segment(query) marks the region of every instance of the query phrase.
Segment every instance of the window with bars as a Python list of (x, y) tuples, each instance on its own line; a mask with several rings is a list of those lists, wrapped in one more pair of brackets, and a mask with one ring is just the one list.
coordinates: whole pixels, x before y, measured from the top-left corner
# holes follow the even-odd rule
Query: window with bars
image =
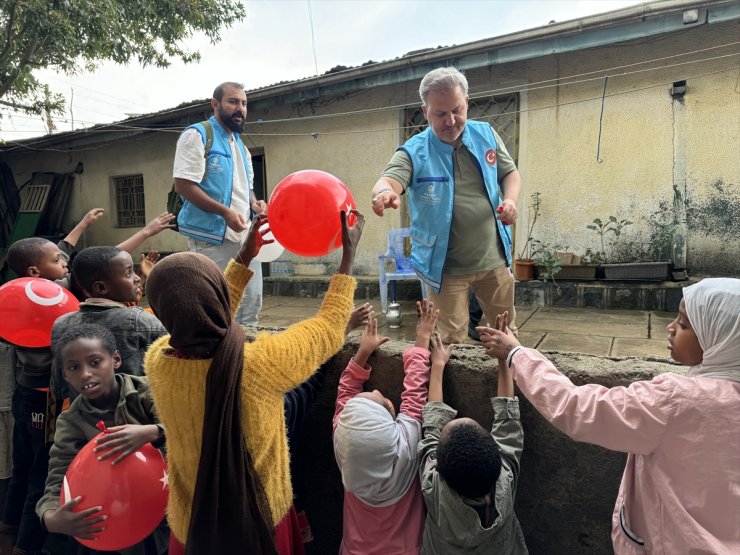
[(145, 217), (144, 188), (143, 175), (139, 174), (137, 175), (131, 175), (115, 177), (111, 178), (113, 193), (115, 200), (115, 206), (117, 227), (141, 227), (146, 224)]
[[(489, 122), (503, 140), (508, 151), (514, 161), (518, 162), (519, 127), (518, 108), (518, 93), (507, 95), (470, 99), (467, 118)], [(420, 107), (406, 109), (404, 128), (404, 141), (408, 139), (422, 131), (428, 126)]]

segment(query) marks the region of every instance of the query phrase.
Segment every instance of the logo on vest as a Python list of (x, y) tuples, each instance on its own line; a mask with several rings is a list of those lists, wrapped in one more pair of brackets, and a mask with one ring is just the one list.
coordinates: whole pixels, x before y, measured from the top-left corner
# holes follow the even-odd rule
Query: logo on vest
[(420, 195), (420, 200), (425, 203), (434, 205), (439, 204), (441, 200), (440, 196), (435, 194), (434, 189), (434, 185), (427, 185), (427, 190)]
[(488, 165), (492, 167), (496, 164), (497, 156), (496, 157), (496, 152), (494, 149), (490, 149), (486, 152), (485, 157), (485, 159)]
[(207, 166), (207, 173), (220, 174), (224, 173), (224, 170), (221, 165), (219, 156), (211, 156), (208, 161)]

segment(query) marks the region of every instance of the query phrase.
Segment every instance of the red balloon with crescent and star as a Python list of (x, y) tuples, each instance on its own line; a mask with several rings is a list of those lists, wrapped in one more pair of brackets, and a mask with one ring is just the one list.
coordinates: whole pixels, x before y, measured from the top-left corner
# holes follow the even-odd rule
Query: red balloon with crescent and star
[(97, 439), (108, 433), (103, 423), (99, 421), (98, 426), (103, 431), (84, 446), (77, 454), (68, 468), (64, 478), (59, 506), (81, 495), (81, 501), (73, 510), (77, 512), (93, 507), (102, 506), (101, 514), (108, 516), (104, 523), (105, 531), (96, 534), (97, 538), (92, 540), (76, 538), (82, 544), (99, 551), (118, 551), (136, 545), (150, 535), (164, 518), (168, 499), (168, 479), (167, 468), (163, 455), (149, 443), (115, 465), (111, 464), (111, 459), (98, 461), (99, 453), (93, 452)]
[(0, 287), (0, 337), (9, 343), (22, 347), (37, 348), (50, 346), (52, 327), (57, 317), (79, 310), (79, 303), (71, 292), (52, 281), (41, 278), (27, 277), (11, 280)]

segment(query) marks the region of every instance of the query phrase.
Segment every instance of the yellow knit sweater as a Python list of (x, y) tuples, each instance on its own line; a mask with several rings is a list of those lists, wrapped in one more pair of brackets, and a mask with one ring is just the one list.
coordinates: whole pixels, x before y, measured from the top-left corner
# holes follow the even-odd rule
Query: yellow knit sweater
[[(297, 323), (280, 333), (258, 335), (255, 341), (244, 345), (244, 370), (242, 382), (243, 425), (247, 446), (268, 498), (273, 526), (278, 524), (290, 509), (293, 497), (289, 471), (289, 456), (284, 415), (283, 394), (310, 377), (319, 366), (341, 348), (345, 339), (344, 332), (352, 307), (356, 280), (350, 276), (338, 274), (333, 277), (317, 316)], [(166, 431), (169, 473), (169, 489), (168, 519), (172, 531), (181, 543), (186, 542), (196, 478), (201, 451), (205, 401), (206, 375), (212, 360), (193, 360), (176, 358), (170, 355), (169, 334), (152, 343), (146, 355), (145, 367), (157, 412)], [(232, 260), (225, 271), (231, 298), (232, 318), (237, 308), (245, 286), (253, 272)]]

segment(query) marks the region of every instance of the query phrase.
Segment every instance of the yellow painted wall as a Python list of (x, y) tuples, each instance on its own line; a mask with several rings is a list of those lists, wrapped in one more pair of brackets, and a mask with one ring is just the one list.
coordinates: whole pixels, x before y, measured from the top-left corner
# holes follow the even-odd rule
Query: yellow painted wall
[[(598, 247), (596, 236), (585, 228), (596, 216), (616, 215), (636, 222), (627, 231), (638, 234), (647, 232), (646, 218), (664, 201), (673, 204), (674, 142), (679, 135), (675, 127), (674, 102), (668, 92), (671, 82), (687, 78), (684, 130), (688, 221), (688, 265), (691, 273), (740, 274), (740, 101), (738, 69), (716, 73), (738, 62), (734, 57), (622, 75), (629, 72), (686, 61), (687, 57), (674, 55), (733, 42), (738, 35), (738, 23), (722, 23), (621, 45), (541, 57), (527, 62), (491, 66), (467, 72), (473, 94), (500, 92), (505, 87), (527, 88), (520, 95), (519, 165), (524, 184), (520, 204), (521, 219), (515, 234), (520, 244), (527, 221), (526, 206), (531, 192), (542, 192), (542, 215), (534, 234), (539, 239), (562, 243), (577, 251)], [(262, 109), (250, 105), (249, 121), (262, 118), (264, 125), (249, 124), (245, 144), (255, 152), (265, 152), (267, 193), (287, 174), (307, 167), (325, 170), (344, 180), (368, 219), (357, 262), (357, 273), (377, 273), (377, 254), (385, 250), (387, 230), (402, 224), (399, 211), (378, 219), (370, 210), (370, 191), (400, 141), (403, 109), (357, 112), (418, 102), (417, 81)], [(146, 193), (146, 216), (148, 221), (164, 210), (177, 134), (158, 132), (73, 154), (49, 152), (4, 155), (20, 185), (35, 171), (71, 171), (79, 160), (85, 165), (69, 205), (69, 223), (94, 206), (110, 207), (110, 176), (143, 173)], [(135, 230), (114, 228), (108, 215), (87, 234), (85, 245), (119, 243)], [(185, 239), (169, 231), (146, 242), (142, 249), (179, 250), (186, 248)], [(610, 76), (604, 106), (599, 160), (596, 155), (605, 69)], [(732, 49), (714, 49), (692, 55), (691, 60), (726, 54)], [(331, 272), (339, 261), (338, 252), (322, 260)], [(652, 64), (634, 65), (642, 60), (666, 58)], [(296, 262), (305, 260), (286, 254)]]
[[(572, 80), (598, 79), (571, 85), (563, 84), (525, 92), (520, 163), (524, 184), (523, 211), (532, 191), (542, 192), (542, 213), (535, 230), (535, 238), (571, 246), (576, 252), (600, 246), (596, 235), (584, 227), (596, 217), (603, 219), (612, 215), (635, 222), (626, 229), (626, 239), (648, 233), (647, 219), (663, 201), (672, 207), (674, 196), (674, 141), (684, 141), (685, 147), (688, 265), (691, 273), (740, 274), (740, 95), (738, 89), (737, 57), (680, 65), (652, 71), (634, 72), (642, 69), (727, 54), (734, 49), (712, 49), (688, 57), (668, 58), (673, 55), (730, 43), (738, 37), (737, 23), (701, 27), (660, 40), (541, 58), (527, 64), (529, 81), (560, 78), (565, 83), (571, 75), (582, 75)], [(609, 71), (603, 118), (599, 160), (597, 154), (604, 72), (589, 72), (655, 58), (667, 58), (654, 64), (634, 65)], [(672, 82), (687, 79), (684, 126), (680, 126), (675, 110), (681, 108), (669, 93)], [(521, 241), (527, 219), (525, 214), (516, 236)]]

